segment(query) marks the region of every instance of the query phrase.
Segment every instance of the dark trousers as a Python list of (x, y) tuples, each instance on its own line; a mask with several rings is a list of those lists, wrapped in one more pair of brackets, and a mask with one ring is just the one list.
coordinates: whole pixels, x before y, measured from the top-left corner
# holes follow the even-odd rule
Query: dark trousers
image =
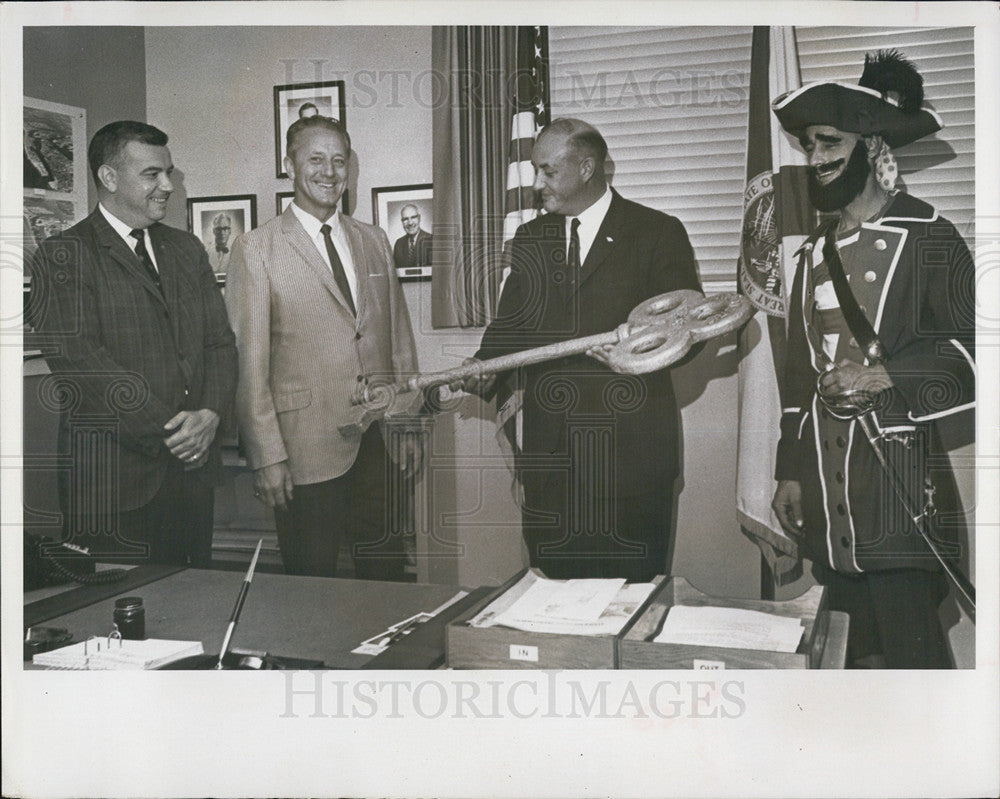
[[(150, 563), (191, 566), (197, 568), (209, 568), (211, 564), (214, 515), (214, 487), (198, 470), (186, 471), (179, 463), (168, 468), (164, 481), (151, 501), (136, 510), (120, 511), (116, 538), (108, 548), (109, 560), (139, 564)], [(147, 548), (146, 554), (142, 554), (141, 547)]]
[(335, 577), (339, 551), (343, 542), (349, 545), (357, 578), (380, 580), (402, 580), (404, 575), (404, 552), (401, 534), (390, 531), (386, 484), (388, 460), (382, 436), (377, 425), (373, 423), (363, 435), (358, 455), (350, 469), (340, 477), (319, 483), (296, 485), (286, 511), (274, 510), (282, 561), (287, 574)]
[(554, 579), (597, 578), (624, 578), (632, 582), (648, 582), (657, 574), (666, 574), (672, 503), (672, 488), (669, 484), (661, 491), (633, 496), (592, 496), (585, 490), (575, 490), (569, 472), (557, 472), (535, 480), (531, 474), (524, 475), (525, 502), (522, 512), (522, 531), (528, 548), (530, 564)]
[(863, 665), (866, 660), (895, 669), (939, 669), (952, 667), (945, 636), (937, 610), (947, 590), (942, 574), (920, 569), (899, 569), (865, 573), (861, 575), (846, 575), (834, 571), (824, 564), (816, 561), (812, 571), (818, 582), (828, 587), (829, 609), (849, 613), (848, 662)]

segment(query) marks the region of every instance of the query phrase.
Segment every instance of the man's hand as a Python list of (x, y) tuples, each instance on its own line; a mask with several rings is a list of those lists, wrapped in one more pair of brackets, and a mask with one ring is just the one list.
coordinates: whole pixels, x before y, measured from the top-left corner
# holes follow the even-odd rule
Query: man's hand
[[(463, 390), (469, 393), (483, 397), (488, 394), (492, 390), (496, 380), (496, 374), (480, 372), (462, 381), (457, 381), (449, 386), (453, 390)], [(477, 359), (469, 357), (463, 361), (463, 366), (481, 363)]]
[(592, 347), (586, 351), (586, 355), (611, 368), (608, 354), (615, 345), (609, 344)]
[(394, 437), (397, 445), (389, 448), (389, 453), (392, 460), (404, 476), (417, 478), (422, 471), (424, 456), (423, 440), (420, 434), (403, 434)]
[(797, 539), (802, 535), (803, 522), (801, 506), (801, 485), (798, 481), (786, 480), (780, 480), (773, 498), (771, 506), (784, 530), (792, 536)]
[(219, 415), (209, 408), (191, 411), (180, 411), (163, 426), (170, 434), (165, 440), (165, 444), (173, 455), (186, 464), (197, 467), (203, 464), (208, 449), (214, 439), (219, 422)]
[(288, 502), (293, 497), (293, 484), (290, 470), (286, 460), (258, 469), (254, 471), (254, 496), (269, 507), (285, 510)]
[(865, 366), (849, 360), (845, 359), (838, 364), (822, 374), (819, 380), (819, 389), (822, 396), (836, 396), (851, 390), (858, 390), (874, 394), (892, 387), (892, 380), (884, 366), (880, 364)]

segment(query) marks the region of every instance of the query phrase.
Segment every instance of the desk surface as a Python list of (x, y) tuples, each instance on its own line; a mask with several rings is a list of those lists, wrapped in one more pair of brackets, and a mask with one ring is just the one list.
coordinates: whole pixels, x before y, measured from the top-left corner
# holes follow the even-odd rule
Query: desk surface
[[(419, 612), (431, 612), (455, 596), (459, 589), (453, 586), (304, 577), (262, 573), (255, 575), (230, 648), (260, 650), (279, 656), (322, 660), (328, 667), (353, 669), (362, 667), (372, 656), (352, 654), (352, 648), (391, 625)], [(206, 653), (217, 653), (244, 577), (243, 573), (188, 569), (98, 601), (86, 607), (47, 620), (46, 626), (66, 627), (78, 642), (92, 635), (107, 635), (111, 628), (115, 597), (141, 596), (146, 610), (146, 635), (152, 638), (202, 641)]]

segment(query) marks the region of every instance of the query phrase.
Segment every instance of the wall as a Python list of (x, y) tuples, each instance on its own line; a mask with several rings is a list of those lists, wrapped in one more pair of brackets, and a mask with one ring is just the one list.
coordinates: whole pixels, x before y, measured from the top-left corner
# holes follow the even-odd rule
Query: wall
[[(122, 119), (146, 120), (145, 40), (144, 29), (140, 27), (124, 27), (108, 28), (96, 27), (54, 28), (30, 27), (23, 30), (24, 94), (30, 97), (85, 108), (87, 113), (87, 142), (102, 127), (109, 122)], [(97, 199), (93, 181), (89, 179), (88, 207), (95, 206)]]

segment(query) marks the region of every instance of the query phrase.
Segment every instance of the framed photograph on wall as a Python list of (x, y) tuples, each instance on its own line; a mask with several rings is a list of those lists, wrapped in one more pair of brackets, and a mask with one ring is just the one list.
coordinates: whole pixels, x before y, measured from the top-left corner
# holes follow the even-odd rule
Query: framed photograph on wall
[(346, 124), (345, 85), (343, 80), (309, 83), (293, 84), (274, 87), (275, 146), (276, 160), (276, 177), (281, 178), (288, 177), (283, 164), (284, 158), (287, 154), (285, 150), (285, 138), (288, 129), (295, 120), (305, 116), (320, 115), (332, 118)]
[(256, 227), (256, 195), (230, 195), (207, 197), (189, 197), (187, 201), (189, 230), (201, 240), (208, 254), (210, 262), (219, 282), (224, 283), (233, 243), (237, 237)]
[(433, 235), (433, 185), (429, 183), (372, 188), (373, 221), (386, 232), (393, 250), (393, 257), (397, 275), (402, 281), (426, 280), (431, 278)]
[(23, 179), (25, 255), (30, 256), (43, 239), (62, 231), (84, 218), (87, 214), (86, 111), (77, 107), (24, 97), (23, 114)]
[(281, 215), (288, 207), (294, 197), (294, 192), (291, 191), (276, 192), (276, 214)]

